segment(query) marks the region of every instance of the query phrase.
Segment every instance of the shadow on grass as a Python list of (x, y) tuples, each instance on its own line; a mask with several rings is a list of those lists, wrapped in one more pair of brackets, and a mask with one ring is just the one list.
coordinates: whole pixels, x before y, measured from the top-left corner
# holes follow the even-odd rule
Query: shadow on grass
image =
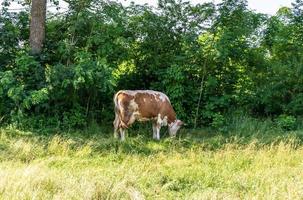
[[(205, 128), (193, 130), (187, 129), (181, 129), (177, 137), (173, 138), (168, 137), (167, 130), (161, 129), (161, 141), (156, 141), (152, 139), (152, 130), (148, 126), (136, 127), (128, 130), (126, 141), (122, 142), (113, 137), (112, 127), (108, 126), (101, 127), (96, 125), (89, 127), (84, 130), (70, 130), (66, 131), (52, 130), (45, 131), (33, 130), (29, 131), (10, 128), (1, 128), (2, 139), (4, 134), (7, 141), (12, 140), (21, 140), (26, 141), (35, 145), (42, 145), (46, 152), (52, 144), (56, 148), (69, 148), (71, 152), (75, 152), (88, 146), (94, 155), (119, 154), (135, 154), (145, 156), (156, 154), (161, 152), (165, 153), (174, 152), (185, 152), (189, 150), (197, 150), (214, 151), (222, 149), (228, 144), (233, 144), (244, 147), (252, 143), (260, 147), (277, 143), (282, 141), (286, 142), (291, 140), (296, 142), (296, 146), (301, 146), (303, 139), (303, 130), (289, 131), (284, 131), (274, 127), (269, 124), (259, 123), (260, 122), (234, 125), (229, 127), (229, 131), (221, 132)], [(0, 140), (0, 149), (5, 150), (9, 145)]]
[(150, 123), (136, 124), (127, 131), (126, 141), (122, 142), (113, 137), (113, 129), (111, 124), (106, 126), (101, 126), (93, 124), (82, 130), (68, 130), (50, 129), (28, 130), (19, 130), (10, 126), (5, 128), (0, 129), (1, 138), (0, 143), (0, 150), (6, 149), (10, 140), (13, 141), (24, 140), (35, 145), (41, 145), (44, 149), (48, 149), (51, 144), (53, 148), (67, 148), (74, 152), (86, 147), (89, 148), (94, 155), (100, 155), (112, 153), (119, 154), (136, 154), (146, 156), (162, 152), (166, 153), (173, 152), (184, 152), (190, 150), (197, 150), (214, 151), (222, 149), (229, 144), (233, 144), (237, 146), (244, 147), (252, 143), (257, 147), (262, 147), (289, 141), (296, 143), (296, 147), (302, 146), (303, 136), (303, 128), (292, 131), (286, 131), (279, 128), (271, 120), (263, 120), (246, 117), (232, 118), (221, 131), (215, 130), (209, 128), (199, 129), (181, 129), (176, 138), (170, 138), (168, 134), (167, 128), (161, 128), (161, 141), (156, 141), (152, 139), (152, 129)]

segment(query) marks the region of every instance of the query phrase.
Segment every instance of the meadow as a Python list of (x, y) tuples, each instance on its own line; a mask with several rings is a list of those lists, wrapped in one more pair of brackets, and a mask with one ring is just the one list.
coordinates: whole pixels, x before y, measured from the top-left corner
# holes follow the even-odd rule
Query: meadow
[(177, 138), (169, 138), (163, 129), (164, 135), (160, 141), (153, 141), (148, 125), (130, 130), (125, 142), (114, 139), (110, 127), (104, 128), (94, 125), (82, 131), (36, 130), (21, 130), (11, 126), (1, 127), (0, 132), (0, 199), (117, 199), (301, 199), (303, 195), (303, 148), (302, 144), (303, 130), (285, 131), (274, 126), (273, 122), (242, 118), (230, 123), (229, 131), (222, 132), (209, 129), (192, 130), (188, 129), (183, 129)]
[[(275, 15), (267, 15), (250, 7), (252, 0), (193, 1), (181, 0), (158, 0), (157, 6), (132, 4), (124, 5), (122, 0), (64, 0), (68, 5), (68, 9), (60, 10), (59, 0), (49, 1), (34, 0), (28, 1), (0, 0), (0, 200), (39, 199), (43, 200), (54, 199), (85, 199), (161, 199), (165, 200), (188, 199), (303, 199), (303, 15), (303, 0), (293, 0), (289, 7), (280, 6)], [(137, 124), (129, 131), (125, 142), (114, 139), (112, 123), (114, 116), (113, 96), (118, 90), (146, 89), (160, 91), (168, 96), (178, 118), (187, 124), (175, 138), (168, 138), (167, 130), (162, 129), (161, 141), (153, 141), (151, 124)], [(272, 2), (262, 6), (275, 7)], [(19, 9), (12, 9), (12, 5), (18, 5)]]

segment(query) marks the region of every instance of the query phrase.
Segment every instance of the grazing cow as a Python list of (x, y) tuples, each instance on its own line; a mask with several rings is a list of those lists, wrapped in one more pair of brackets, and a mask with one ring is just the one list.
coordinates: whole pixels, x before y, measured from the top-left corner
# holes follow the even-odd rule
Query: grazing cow
[(120, 132), (121, 141), (125, 139), (125, 129), (126, 129), (137, 120), (138, 121), (147, 121), (152, 120), (153, 124), (153, 138), (159, 140), (160, 138), (160, 130), (161, 126), (168, 126), (170, 136), (175, 136), (177, 132), (184, 123), (180, 120), (176, 119), (176, 114), (172, 107), (169, 99), (166, 95), (162, 93), (157, 91), (147, 90), (121, 90), (114, 95), (115, 114), (114, 127), (114, 135), (117, 139), (118, 135), (118, 129)]

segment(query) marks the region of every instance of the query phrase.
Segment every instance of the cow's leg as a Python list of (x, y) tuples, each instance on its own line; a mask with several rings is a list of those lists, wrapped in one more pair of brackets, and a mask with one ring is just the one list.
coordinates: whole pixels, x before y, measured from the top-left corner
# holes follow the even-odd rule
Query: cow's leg
[(158, 139), (156, 138), (157, 136), (157, 123), (155, 122), (152, 123), (153, 133), (153, 139)]
[(117, 138), (119, 137), (118, 133), (119, 125), (120, 127), (120, 122), (118, 114), (115, 114), (115, 119), (113, 123), (114, 127), (114, 137)]
[(156, 139), (159, 140), (160, 140), (160, 133), (161, 125), (158, 124), (157, 127), (157, 132)]
[(120, 111), (120, 115), (116, 115), (116, 117), (114, 123), (116, 123), (117, 126), (115, 126), (115, 138), (117, 134), (118, 137), (118, 131), (119, 129), (120, 140), (123, 141), (125, 140), (125, 131), (128, 127), (128, 125), (129, 117), (127, 112), (124, 111), (126, 110), (121, 109)]
[(124, 141), (125, 139), (125, 129), (124, 128), (120, 128), (120, 135), (121, 141)]
[(155, 125), (153, 125), (154, 135), (153, 133), (153, 138), (157, 140), (160, 140), (160, 133), (161, 125), (159, 123), (155, 123)]
[(154, 139), (160, 140), (160, 130), (163, 122), (161, 118), (161, 114), (158, 114), (157, 120), (155, 122), (155, 133), (154, 137), (155, 135)]

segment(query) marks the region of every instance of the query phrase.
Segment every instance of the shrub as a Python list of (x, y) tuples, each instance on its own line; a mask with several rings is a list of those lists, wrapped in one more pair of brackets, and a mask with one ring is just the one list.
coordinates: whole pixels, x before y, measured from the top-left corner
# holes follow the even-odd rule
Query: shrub
[(281, 115), (277, 118), (276, 119), (275, 121), (277, 125), (281, 128), (285, 130), (294, 130), (296, 127), (296, 119), (295, 117), (290, 115), (283, 114)]
[(218, 113), (214, 113), (216, 114), (213, 114), (213, 116), (211, 124), (212, 127), (220, 131), (224, 131), (225, 127), (224, 129), (226, 122), (225, 118), (222, 114)]

